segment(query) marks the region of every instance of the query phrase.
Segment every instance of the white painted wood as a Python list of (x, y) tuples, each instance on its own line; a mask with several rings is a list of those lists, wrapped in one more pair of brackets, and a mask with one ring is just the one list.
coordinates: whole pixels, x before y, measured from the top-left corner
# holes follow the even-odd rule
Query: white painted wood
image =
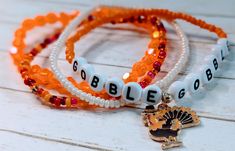
[[(147, 133), (147, 128), (144, 127), (140, 119), (140, 110), (131, 109), (127, 110), (126, 109), (110, 112), (71, 111), (51, 109), (42, 105), (31, 95), (19, 92), (8, 90), (1, 90), (1, 95), (7, 95), (8, 97), (1, 103), (0, 110), (0, 125), (1, 129), (14, 130), (15, 132), (22, 133), (25, 135), (30, 134), (34, 137), (41, 137), (68, 143), (74, 143), (80, 145), (86, 145), (89, 147), (97, 147), (110, 150), (160, 150), (160, 144), (155, 142), (150, 139)], [(182, 131), (182, 140), (184, 141), (185, 147), (179, 150), (201, 150), (205, 149), (210, 150), (222, 150), (226, 148), (230, 148), (235, 147), (233, 141), (228, 139), (235, 135), (235, 123), (202, 118), (202, 125), (196, 128), (186, 129)], [(15, 99), (17, 97), (23, 99), (22, 101)], [(228, 138), (225, 142), (223, 138)]]
[[(57, 1), (53, 0), (47, 1), (13, 0), (4, 1), (0, 0), (0, 10), (1, 14), (0, 21), (0, 56), (1, 54), (0, 74), (0, 150), (9, 151), (21, 150), (25, 151), (32, 150), (116, 150), (160, 150), (160, 144), (150, 140), (147, 134), (147, 130), (142, 124), (140, 118), (140, 113), (143, 107), (133, 108), (125, 108), (117, 111), (101, 112), (79, 111), (70, 111), (51, 109), (40, 104), (38, 100), (30, 93), (28, 88), (23, 83), (13, 64), (6, 50), (10, 47), (14, 29), (18, 27), (21, 20), (27, 17), (32, 17), (37, 14), (46, 13), (50, 11), (70, 11), (74, 9), (84, 10), (97, 3), (110, 3), (110, 1), (95, 1), (91, 0), (83, 1), (72, 0), (68, 1), (64, 0)], [(235, 89), (235, 77), (234, 46), (232, 46), (232, 52), (228, 62), (225, 63), (223, 73), (216, 76), (216, 87), (212, 90), (208, 90), (206, 95), (202, 98), (196, 98), (192, 99), (187, 95), (188, 101), (182, 103), (182, 105), (189, 106), (195, 110), (203, 117), (201, 126), (183, 131), (182, 139), (185, 145), (184, 147), (176, 150), (212, 150), (216, 151), (223, 150), (230, 150), (235, 147), (233, 140), (235, 136), (234, 122), (235, 120), (235, 104), (233, 100)], [(101, 28), (100, 27), (77, 44), (77, 54), (86, 57), (89, 62), (93, 64), (97, 71), (101, 71), (109, 76), (116, 76), (121, 77), (123, 73), (128, 72), (132, 64), (140, 58), (143, 54), (149, 39), (148, 34), (139, 29), (128, 26), (114, 26), (106, 25)], [(227, 0), (223, 1), (217, 0), (212, 1), (196, 0), (185, 1), (183, 0), (169, 1), (171, 0), (162, 1), (150, 0), (147, 2), (143, 0), (133, 1), (119, 0), (112, 3), (121, 5), (169, 8), (175, 10), (188, 12), (211, 23), (221, 26), (229, 33), (229, 38), (235, 43), (235, 31), (233, 27), (235, 23), (235, 11), (234, 9), (235, 1)], [(215, 42), (216, 36), (186, 23), (180, 22), (183, 28), (189, 36), (193, 57), (190, 58), (189, 67), (178, 77), (181, 78), (190, 71), (194, 71), (200, 64), (205, 55), (210, 53), (209, 48), (211, 48)], [(179, 42), (169, 26), (165, 26), (168, 28), (169, 46), (170, 52), (159, 78), (163, 76), (173, 65), (177, 55)], [(49, 51), (41, 53), (34, 63), (43, 63), (43, 67), (48, 67), (48, 60), (47, 58)], [(64, 54), (61, 54), (59, 63), (62, 68), (72, 68), (64, 61)], [(71, 71), (65, 70), (66, 75), (70, 75)]]

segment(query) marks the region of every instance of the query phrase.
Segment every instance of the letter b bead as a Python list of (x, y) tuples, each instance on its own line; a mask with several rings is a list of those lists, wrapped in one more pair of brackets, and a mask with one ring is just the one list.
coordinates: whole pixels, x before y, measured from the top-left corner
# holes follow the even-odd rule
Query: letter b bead
[(110, 78), (112, 79), (108, 79), (105, 85), (106, 92), (111, 96), (116, 97), (117, 97), (121, 96), (122, 90), (124, 83), (121, 79), (117, 78)]
[(142, 93), (142, 89), (140, 85), (138, 83), (134, 82), (130, 82), (126, 84), (123, 89), (122, 93), (123, 99), (127, 102), (132, 103), (136, 103), (140, 101)]
[(106, 82), (106, 78), (103, 76), (99, 74), (96, 73), (92, 75), (91, 76), (89, 79), (89, 85), (91, 88), (93, 90), (97, 92), (98, 92), (102, 90), (103, 90), (105, 82)]
[(150, 105), (154, 105), (158, 104), (161, 98), (162, 91), (161, 90), (159, 87), (154, 85), (151, 85), (147, 87), (143, 90), (142, 100), (147, 104)]

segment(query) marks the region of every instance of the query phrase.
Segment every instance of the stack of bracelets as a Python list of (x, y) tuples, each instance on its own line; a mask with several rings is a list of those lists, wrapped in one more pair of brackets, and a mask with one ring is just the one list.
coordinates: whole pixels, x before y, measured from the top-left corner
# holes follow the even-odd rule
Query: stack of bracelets
[[(226, 33), (222, 29), (218, 27), (184, 13), (174, 12), (164, 9), (141, 9), (107, 6), (98, 6), (86, 12), (74, 12), (70, 14), (64, 13), (56, 14), (51, 12), (45, 16), (38, 16), (32, 19), (27, 19), (23, 21), (20, 28), (16, 30), (12, 48), (10, 49), (10, 53), (24, 81), (25, 85), (29, 86), (34, 94), (39, 97), (43, 104), (53, 107), (71, 109), (71, 108), (88, 109), (108, 108), (112, 109), (119, 108), (126, 105), (135, 105), (145, 103), (146, 107), (142, 114), (143, 122), (149, 129), (149, 133), (151, 138), (156, 141), (162, 142), (162, 149), (180, 146), (183, 143), (177, 140), (178, 133), (183, 128), (199, 125), (200, 121), (196, 113), (189, 108), (176, 106), (170, 107), (171, 100), (182, 101), (187, 93), (192, 95), (211, 82), (215, 74), (219, 69), (224, 59), (229, 53), (229, 44)], [(108, 78), (104, 75), (97, 73), (92, 65), (88, 63), (86, 59), (80, 56), (75, 57), (74, 44), (78, 41), (85, 35), (94, 29), (106, 23), (116, 24), (127, 23), (143, 28), (149, 32), (151, 40), (146, 51), (144, 56), (134, 64), (130, 73), (125, 73), (122, 80), (116, 77)], [(182, 81), (174, 81), (179, 72), (182, 71), (188, 60), (189, 56), (189, 43), (187, 37), (175, 20), (177, 19), (184, 20), (216, 34), (219, 38), (216, 45), (212, 50), (212, 54), (205, 58), (205, 65), (194, 73), (189, 73)], [(167, 54), (167, 45), (166, 30), (160, 19), (163, 19), (172, 25), (180, 39), (181, 47), (179, 58), (172, 69), (160, 80), (156, 80), (156, 77), (159, 72)], [(59, 24), (59, 29), (58, 27), (44, 39), (42, 43), (37, 44), (27, 53), (27, 47), (24, 41), (28, 32), (36, 27), (42, 27), (48, 24)], [(73, 77), (66, 77), (58, 67), (57, 62), (60, 51), (65, 48), (66, 59), (71, 66), (71, 70), (82, 80), (78, 83)], [(43, 68), (38, 65), (31, 65), (32, 60), (45, 48), (52, 43), (51, 49), (50, 60), (51, 70)], [(57, 96), (48, 92), (52, 90), (61, 94)]]

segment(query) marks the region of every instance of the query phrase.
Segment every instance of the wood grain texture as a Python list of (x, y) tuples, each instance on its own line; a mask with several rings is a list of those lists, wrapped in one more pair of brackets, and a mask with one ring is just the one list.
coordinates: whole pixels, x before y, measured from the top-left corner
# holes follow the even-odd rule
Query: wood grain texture
[[(0, 150), (7, 151), (12, 151), (19, 150), (28, 151), (33, 150), (37, 151), (42, 150), (112, 150), (160, 150), (160, 144), (153, 141), (148, 137), (147, 130), (141, 123), (140, 116), (143, 106), (135, 108), (130, 107), (111, 112), (70, 111), (51, 109), (43, 105), (32, 95), (27, 87), (23, 83), (13, 64), (7, 51), (10, 46), (14, 31), (25, 17), (32, 17), (38, 14), (44, 14), (50, 11), (71, 11), (75, 9), (84, 10), (95, 4), (113, 4), (129, 6), (145, 7), (168, 8), (174, 10), (187, 12), (207, 21), (222, 27), (229, 35), (230, 41), (235, 42), (235, 11), (234, 9), (235, 1), (229, 0), (222, 1), (220, 0), (209, 1), (199, 0), (188, 0), (162, 1), (150, 0), (147, 2), (143, 0), (133, 1), (129, 0), (109, 1), (85, 0), (87, 1), (67, 0), (34, 1), (30, 0), (0, 0), (0, 51), (1, 58), (0, 71)], [(196, 128), (188, 129), (182, 131), (182, 139), (184, 143), (184, 147), (175, 150), (211, 150), (215, 151), (228, 150), (235, 147), (233, 140), (235, 136), (235, 102), (233, 101), (235, 94), (235, 64), (234, 60), (235, 54), (235, 45), (231, 46), (232, 52), (225, 64), (221, 74), (216, 75), (213, 90), (206, 90), (206, 94), (202, 94), (202, 98), (192, 98), (187, 95), (188, 101), (182, 103), (182, 105), (192, 107), (202, 118), (202, 125)], [(97, 29), (87, 36), (77, 44), (76, 51), (76, 55), (81, 55), (87, 58), (89, 62), (93, 64), (98, 72), (102, 72), (109, 76), (116, 76), (121, 77), (124, 73), (129, 71), (132, 64), (138, 60), (143, 54), (149, 39), (149, 35), (142, 30), (131, 26), (116, 26), (106, 25)], [(199, 66), (203, 64), (201, 60), (203, 59), (215, 42), (216, 36), (184, 22), (180, 21), (180, 24), (189, 37), (191, 52), (192, 53), (188, 67), (178, 77), (183, 78), (188, 72), (197, 70)], [(159, 78), (163, 77), (174, 64), (177, 59), (177, 54), (179, 50), (179, 40), (169, 25), (167, 25), (169, 42), (169, 54), (160, 74)], [(48, 55), (51, 49), (47, 49), (33, 62), (43, 64), (44, 67), (48, 67)], [(63, 52), (60, 56), (59, 64), (61, 68), (66, 69), (71, 68), (64, 59)], [(37, 31), (34, 31), (29, 39), (30, 42), (41, 36)], [(63, 70), (65, 74), (71, 75), (70, 70)]]

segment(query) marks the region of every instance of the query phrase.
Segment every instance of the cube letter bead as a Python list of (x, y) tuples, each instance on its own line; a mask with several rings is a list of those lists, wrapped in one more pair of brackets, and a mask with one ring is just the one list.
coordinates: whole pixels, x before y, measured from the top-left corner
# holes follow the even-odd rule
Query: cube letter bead
[(148, 86), (143, 90), (142, 99), (146, 104), (151, 105), (155, 105), (159, 103), (161, 98), (162, 92), (160, 88), (158, 86), (154, 85), (150, 85)]
[(79, 71), (79, 75), (82, 80), (89, 82), (89, 80), (90, 76), (94, 73), (94, 69), (93, 66), (92, 66), (89, 64), (83, 64), (80, 69)]
[(91, 89), (97, 92), (102, 91), (104, 87), (106, 80), (106, 78), (100, 74), (95, 73), (91, 75), (89, 79), (89, 85)]
[(117, 97), (121, 96), (123, 85), (124, 87), (124, 83), (121, 79), (117, 78), (111, 78), (107, 80), (105, 86), (106, 91), (110, 96)]
[(139, 102), (141, 98), (142, 93), (142, 89), (140, 85), (138, 83), (134, 82), (130, 82), (126, 84), (125, 84), (122, 91), (122, 96), (123, 98), (126, 102), (135, 103)]
[(80, 69), (82, 65), (87, 63), (86, 59), (82, 57), (76, 57), (73, 61), (73, 70), (74, 72), (78, 72)]
[(184, 98), (187, 91), (187, 84), (186, 86), (185, 82), (179, 81), (174, 81), (176, 82), (172, 83), (168, 90), (169, 94), (171, 94), (173, 98), (177, 101), (179, 101), (183, 99)]

